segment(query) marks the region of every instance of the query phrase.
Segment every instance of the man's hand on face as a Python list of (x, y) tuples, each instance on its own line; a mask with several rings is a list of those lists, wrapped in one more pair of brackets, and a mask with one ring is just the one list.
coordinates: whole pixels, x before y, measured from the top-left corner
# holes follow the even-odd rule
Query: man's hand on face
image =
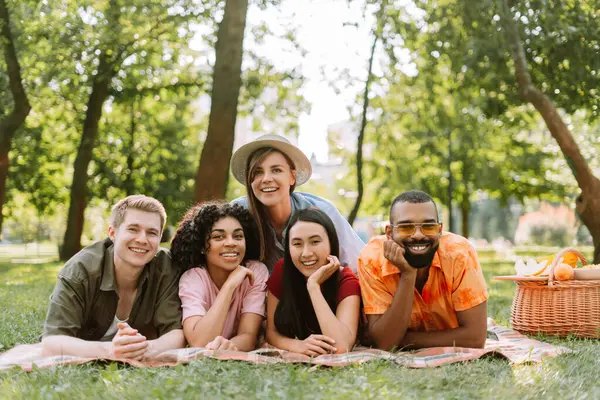
[(416, 273), (418, 270), (409, 265), (404, 256), (406, 249), (395, 241), (390, 239), (389, 239), (384, 242), (384, 257), (388, 260), (398, 268), (402, 274)]
[(133, 359), (138, 361), (142, 359), (148, 349), (149, 342), (147, 341), (146, 337), (140, 334), (137, 330), (130, 327), (127, 323), (123, 322), (118, 324), (118, 331), (112, 341), (111, 355), (118, 359)]

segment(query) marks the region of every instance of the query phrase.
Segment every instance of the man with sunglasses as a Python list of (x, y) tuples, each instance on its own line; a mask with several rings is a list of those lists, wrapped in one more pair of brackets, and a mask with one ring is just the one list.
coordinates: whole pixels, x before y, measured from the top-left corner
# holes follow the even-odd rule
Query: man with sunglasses
[(481, 348), (485, 345), (487, 326), (487, 289), (476, 252), (467, 239), (448, 232), (443, 232), (435, 202), (428, 194), (416, 189), (401, 194), (393, 200), (390, 212), (390, 224), (386, 226), (386, 234), (372, 239), (362, 251), (358, 261), (358, 270), (365, 312), (368, 318), (370, 336), (378, 348), (385, 349), (437, 347), (451, 346)]

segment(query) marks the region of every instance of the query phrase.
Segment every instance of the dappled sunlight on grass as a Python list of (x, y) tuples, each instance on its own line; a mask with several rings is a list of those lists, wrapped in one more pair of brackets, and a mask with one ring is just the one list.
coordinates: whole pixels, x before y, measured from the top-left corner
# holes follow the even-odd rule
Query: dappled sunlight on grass
[(500, 281), (492, 279), (495, 276), (514, 274), (514, 263), (503, 261), (496, 261), (488, 262), (485, 257), (481, 257), (481, 263), (485, 279), (487, 284), (489, 297), (488, 304), (488, 316), (492, 318), (497, 323), (505, 326), (509, 326), (510, 310), (516, 286), (514, 282), (510, 281)]
[(558, 343), (575, 351), (553, 359), (549, 359), (540, 364), (515, 366), (513, 370), (514, 380), (519, 390), (525, 397), (534, 398), (553, 397), (576, 398), (600, 398), (600, 388), (597, 384), (598, 371), (600, 370), (600, 360), (598, 348), (598, 341), (586, 339), (563, 339)]
[(54, 283), (58, 272), (62, 265), (61, 263), (55, 262), (50, 263), (38, 264), (8, 264), (4, 263), (0, 264), (0, 281), (4, 285), (10, 286), (17, 285), (34, 285), (46, 283)]
[(38, 340), (47, 308), (49, 297), (54, 286), (57, 274), (62, 264), (56, 262), (44, 264), (0, 264), (0, 281), (2, 285), (0, 292), (0, 337), (0, 345), (5, 349), (21, 343), (31, 343)]

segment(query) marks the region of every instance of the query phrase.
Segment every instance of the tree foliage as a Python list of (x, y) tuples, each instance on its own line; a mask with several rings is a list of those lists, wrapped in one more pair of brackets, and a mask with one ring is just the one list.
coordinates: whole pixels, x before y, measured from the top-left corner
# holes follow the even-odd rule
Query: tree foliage
[(6, 183), (9, 171), (9, 152), (13, 144), (12, 142), (15, 135), (22, 126), (31, 110), (31, 106), (23, 83), (21, 64), (17, 50), (18, 44), (18, 39), (22, 33), (19, 28), (15, 29), (11, 24), (11, 20), (15, 15), (11, 15), (11, 11), (6, 0), (0, 0), (0, 46), (3, 56), (3, 62), (0, 68), (0, 73), (4, 76), (0, 80), (0, 84), (7, 89), (5, 93), (10, 93), (10, 98), (4, 97), (0, 99), (0, 238), (2, 237), (3, 207), (6, 196)]
[[(10, 153), (15, 162), (10, 169), (8, 216), (13, 218), (24, 213), (22, 199), (34, 205), (37, 213), (65, 212), (59, 204), (76, 204), (66, 226), (76, 226), (67, 236), (72, 245), (63, 258), (76, 251), (86, 218), (84, 212), (88, 205), (107, 208), (116, 200), (130, 193), (144, 193), (157, 198), (165, 204), (171, 223), (175, 223), (183, 211), (192, 204), (194, 172), (206, 134), (208, 118), (204, 107), (207, 91), (211, 88), (217, 24), (224, 10), (224, 1), (175, 0), (171, 1), (137, 0), (70, 1), (59, 2), (11, 2), (16, 16), (13, 26), (21, 32), (18, 43), (23, 54), (24, 85), (29, 91), (33, 111)], [(277, 68), (254, 48), (245, 55), (240, 96), (240, 116), (253, 119), (253, 129), (259, 130), (269, 125), (278, 129), (297, 130), (297, 116), (306, 105), (298, 89), (303, 81), (298, 71)], [(250, 26), (250, 40), (259, 43), (274, 33), (264, 23)], [(253, 1), (250, 6), (262, 10), (278, 6), (280, 1)], [(8, 90), (8, 76), (0, 64), (0, 87)], [(11, 99), (0, 96), (1, 111), (9, 110)], [(94, 210), (88, 222), (97, 221), (98, 212)], [(295, 37), (285, 35), (284, 41), (293, 42)]]
[(465, 217), (462, 222), (463, 229), (469, 226), (468, 217), (471, 203), (477, 192), (485, 192), (505, 203), (512, 197), (520, 199), (531, 196), (564, 197), (568, 191), (559, 182), (540, 177), (540, 171), (548, 171), (549, 176), (555, 169), (553, 153), (543, 149), (544, 135), (536, 125), (534, 115), (527, 108), (513, 109), (504, 115), (489, 115), (489, 96), (479, 88), (465, 85), (465, 74), (455, 73), (452, 68), (460, 54), (432, 53), (426, 44), (427, 34), (411, 31), (415, 41), (410, 60), (416, 68), (417, 74), (404, 72), (391, 44), (401, 40), (408, 44), (409, 37), (407, 29), (400, 29), (406, 17), (395, 9), (387, 9), (385, 66), (383, 75), (378, 82), (378, 96), (373, 99), (370, 115), (374, 125), (368, 130), (367, 139), (371, 149), (366, 174), (370, 194), (367, 199), (367, 211), (378, 214), (387, 207), (395, 195), (410, 188), (422, 188), (447, 205), (453, 198)]
[(489, 99), (486, 113), (491, 116), (500, 116), (523, 102), (530, 103), (544, 120), (549, 131), (560, 147), (581, 190), (577, 203), (577, 210), (584, 223), (590, 230), (596, 246), (595, 259), (600, 261), (600, 222), (599, 211), (600, 180), (594, 176), (571, 131), (557, 109), (562, 109), (568, 114), (585, 108), (589, 121), (596, 121), (599, 115), (598, 105), (600, 94), (597, 89), (600, 78), (597, 73), (600, 60), (597, 56), (600, 46), (597, 8), (594, 1), (527, 1), (489, 0), (467, 5), (463, 2), (416, 2), (426, 16), (420, 20), (407, 21), (401, 25), (415, 52), (425, 47), (430, 53), (430, 60), (448, 54), (452, 73), (463, 77), (466, 87), (479, 88)]

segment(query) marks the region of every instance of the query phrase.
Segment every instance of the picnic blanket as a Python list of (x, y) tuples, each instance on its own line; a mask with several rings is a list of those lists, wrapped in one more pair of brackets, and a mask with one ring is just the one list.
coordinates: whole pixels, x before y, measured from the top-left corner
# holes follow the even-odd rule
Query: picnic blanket
[[(555, 357), (560, 354), (571, 352), (568, 348), (547, 343), (529, 338), (511, 329), (497, 325), (488, 318), (488, 338), (483, 349), (452, 347), (442, 347), (422, 349), (412, 352), (403, 351), (391, 352), (368, 348), (356, 348), (350, 353), (323, 355), (313, 358), (302, 354), (285, 351), (267, 345), (251, 352), (208, 350), (201, 348), (186, 348), (166, 351), (150, 359), (140, 361), (103, 359), (107, 361), (116, 361), (138, 367), (160, 367), (184, 364), (207, 357), (220, 360), (234, 360), (262, 364), (291, 363), (301, 363), (333, 367), (376, 360), (387, 360), (409, 368), (419, 368), (436, 367), (480, 358), (485, 355), (495, 355), (506, 359), (510, 362), (516, 364), (541, 362), (544, 357)], [(0, 355), (0, 370), (18, 367), (30, 372), (33, 368), (45, 368), (57, 365), (80, 364), (100, 360), (96, 358), (85, 358), (73, 356), (63, 356), (41, 357), (41, 344), (23, 345)]]

